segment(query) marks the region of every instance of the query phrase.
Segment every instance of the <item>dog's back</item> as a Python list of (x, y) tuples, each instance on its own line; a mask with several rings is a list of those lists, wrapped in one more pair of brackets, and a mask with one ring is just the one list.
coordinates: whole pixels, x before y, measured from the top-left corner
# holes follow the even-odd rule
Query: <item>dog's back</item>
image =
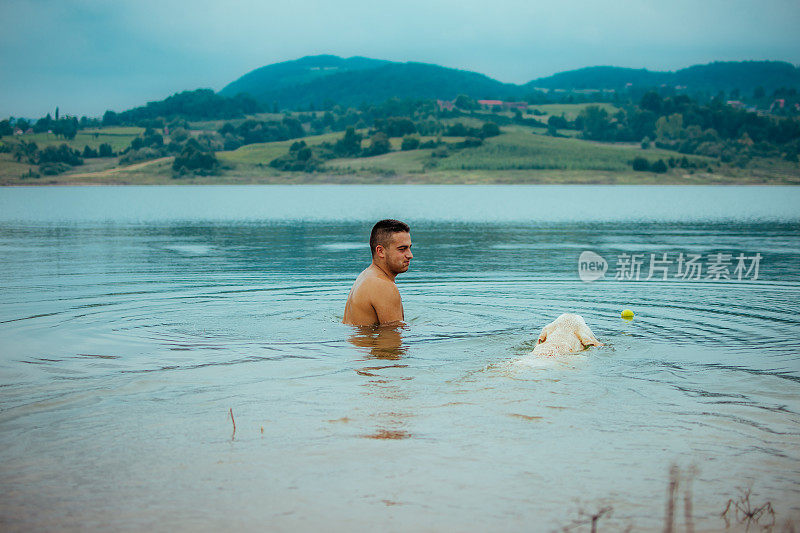
[(538, 344), (530, 354), (540, 356), (554, 356), (580, 352), (587, 346), (602, 346), (580, 315), (568, 313), (564, 313), (542, 329), (538, 339)]

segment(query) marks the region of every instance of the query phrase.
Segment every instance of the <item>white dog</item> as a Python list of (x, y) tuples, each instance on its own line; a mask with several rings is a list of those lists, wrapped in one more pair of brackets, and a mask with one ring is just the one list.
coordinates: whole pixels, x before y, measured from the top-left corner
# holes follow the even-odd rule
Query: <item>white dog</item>
[(556, 356), (579, 352), (589, 346), (604, 346), (596, 338), (581, 316), (576, 314), (564, 313), (543, 328), (538, 339), (538, 343), (530, 354), (537, 356)]

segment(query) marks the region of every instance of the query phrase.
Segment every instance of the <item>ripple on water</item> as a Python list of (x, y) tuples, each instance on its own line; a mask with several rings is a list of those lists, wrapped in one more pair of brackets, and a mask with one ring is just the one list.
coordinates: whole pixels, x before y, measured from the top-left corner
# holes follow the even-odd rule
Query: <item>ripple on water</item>
[[(795, 228), (650, 226), (632, 242), (630, 233), (609, 225), (565, 226), (418, 224), (412, 270), (398, 279), (409, 327), (392, 332), (360, 331), (341, 325), (342, 301), (365, 260), (365, 245), (356, 241), (365, 224), (177, 224), (154, 227), (39, 229), (4, 237), (16, 251), (3, 257), (0, 346), (0, 458), (17, 486), (0, 512), (45, 492), (62, 505), (63, 516), (83, 516), (100, 506), (121, 511), (112, 524), (134, 529), (125, 518), (152, 507), (150, 497), (212, 524), (200, 505), (219, 486), (236, 486), (243, 516), (262, 518), (278, 510), (308, 516), (308, 500), (331, 510), (352, 508), (353, 501), (404, 502), (391, 509), (413, 508), (406, 522), (413, 529), (445, 508), (464, 518), (465, 530), (480, 524), (491, 530), (514, 512), (529, 523), (565, 524), (552, 512), (577, 494), (596, 499), (612, 486), (615, 509), (638, 527), (657, 529), (663, 501), (641, 496), (664, 493), (670, 461), (695, 461), (703, 472), (695, 481), (698, 515), (711, 516), (736, 484), (753, 481), (779, 509), (793, 509), (798, 491), (800, 383), (797, 258)], [(574, 270), (575, 255), (587, 242), (640, 251), (652, 240), (654, 249), (715, 250), (720, 244), (748, 250), (760, 238), (771, 255), (764, 279), (753, 283), (617, 282), (580, 283)], [(541, 327), (565, 310), (580, 313), (606, 346), (562, 359), (527, 358)], [(631, 323), (618, 318), (623, 307), (637, 312)], [(362, 508), (366, 523), (381, 515), (368, 506)], [(229, 409), (236, 413), (237, 430), (232, 440)], [(720, 525), (709, 520), (701, 524), (709, 531)], [(441, 526), (452, 529), (458, 516)]]

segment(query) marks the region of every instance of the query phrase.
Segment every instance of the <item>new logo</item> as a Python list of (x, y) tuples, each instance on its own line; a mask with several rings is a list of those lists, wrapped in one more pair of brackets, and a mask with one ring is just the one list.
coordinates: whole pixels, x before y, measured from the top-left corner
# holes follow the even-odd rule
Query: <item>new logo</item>
[(608, 268), (608, 264), (603, 257), (591, 251), (583, 251), (580, 255), (578, 261), (578, 273), (581, 280), (585, 282), (589, 282), (603, 278)]

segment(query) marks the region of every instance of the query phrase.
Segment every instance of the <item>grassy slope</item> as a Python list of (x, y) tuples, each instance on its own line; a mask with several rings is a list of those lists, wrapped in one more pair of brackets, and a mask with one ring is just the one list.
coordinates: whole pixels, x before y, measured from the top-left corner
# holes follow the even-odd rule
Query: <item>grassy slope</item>
[[(549, 174), (576, 176), (579, 171), (594, 171), (624, 173), (631, 171), (630, 162), (635, 156), (642, 156), (652, 161), (674, 157), (676, 153), (663, 150), (643, 150), (637, 145), (614, 145), (590, 142), (569, 138), (560, 138), (533, 134), (525, 127), (507, 127), (503, 135), (486, 140), (483, 146), (470, 149), (451, 150), (451, 155), (441, 159), (431, 158), (431, 150), (418, 150), (407, 152), (394, 152), (377, 157), (334, 160), (326, 166), (339, 172), (374, 173), (378, 175), (399, 175), (416, 174), (445, 175), (473, 173), (489, 178), (491, 172), (544, 170), (555, 171)], [(694, 156), (689, 158), (705, 167), (711, 159)], [(458, 138), (443, 138), (446, 143), (459, 142)]]
[(115, 152), (123, 149), (130, 145), (132, 139), (142, 133), (145, 129), (132, 127), (128, 128), (117, 127), (113, 128), (93, 129), (81, 130), (73, 140), (66, 140), (49, 133), (39, 133), (14, 137), (2, 137), (3, 142), (13, 142), (17, 140), (33, 141), (41, 148), (48, 146), (66, 144), (72, 148), (82, 151), (87, 145), (96, 150), (102, 143), (109, 143)]
[[(35, 142), (40, 149), (52, 145), (57, 146), (65, 144), (81, 152), (87, 145), (96, 150), (101, 144), (106, 143), (111, 145), (114, 151), (119, 151), (129, 146), (132, 139), (144, 131), (141, 127), (110, 127), (109, 128), (89, 129), (79, 132), (73, 140), (67, 140), (48, 133), (41, 133), (19, 136), (8, 136), (0, 138), (0, 142), (7, 144), (18, 142), (22, 140), (29, 142)], [(45, 176), (39, 179), (19, 178), (30, 171), (37, 172), (39, 166), (15, 161), (10, 153), (0, 153), (0, 184), (61, 183), (72, 179), (65, 176)], [(86, 159), (83, 166), (76, 167), (70, 174), (82, 174), (105, 171), (118, 165), (118, 158), (103, 158), (101, 159)]]
[[(639, 147), (630, 145), (615, 145), (596, 143), (570, 138), (561, 138), (532, 134), (524, 128), (506, 128), (507, 134), (498, 137), (487, 139), (483, 146), (469, 150), (460, 150), (440, 162), (437, 168), (445, 170), (598, 170), (623, 172), (631, 169), (630, 162), (635, 156), (643, 156), (653, 161), (663, 158), (675, 157), (674, 153), (661, 150), (643, 150)], [(705, 158), (692, 157), (696, 162), (706, 164), (709, 160)]]
[(552, 115), (559, 116), (563, 114), (567, 120), (574, 120), (582, 110), (589, 106), (596, 106), (606, 110), (609, 115), (614, 115), (620, 108), (608, 103), (585, 103), (583, 104), (552, 104), (536, 105), (530, 106), (529, 111), (538, 110), (546, 114), (544, 116), (534, 117), (546, 122), (547, 118)]
[[(260, 143), (242, 146), (236, 150), (224, 152), (218, 152), (217, 156), (222, 162), (243, 167), (253, 166), (260, 167), (268, 166), (269, 162), (278, 157), (287, 153), (290, 147), (297, 139), (293, 140), (273, 142), (269, 143)], [(320, 144), (324, 142), (334, 142), (344, 134), (340, 132), (313, 136), (309, 136), (302, 139), (308, 145), (312, 146)]]
[[(755, 168), (745, 170), (727, 169), (723, 172), (690, 171), (675, 169), (666, 174), (631, 171), (630, 162), (637, 155), (653, 161), (683, 157), (675, 152), (657, 149), (644, 150), (637, 144), (608, 144), (531, 133), (529, 128), (513, 126), (504, 128), (504, 135), (489, 139), (479, 148), (452, 150), (447, 158), (432, 158), (430, 149), (399, 152), (400, 139), (392, 139), (393, 152), (375, 157), (338, 159), (327, 162), (325, 172), (315, 174), (281, 173), (267, 166), (270, 160), (285, 153), (292, 141), (245, 146), (235, 151), (219, 153), (220, 159), (234, 166), (223, 181), (231, 179), (260, 182), (413, 183), (684, 183), (800, 183), (800, 166), (778, 161), (758, 164)], [(341, 133), (306, 138), (308, 145), (339, 138)], [(713, 159), (697, 156), (689, 156), (701, 169), (716, 164)], [(454, 144), (464, 139), (444, 137), (443, 141)]]
[(259, 113), (254, 115), (250, 115), (245, 118), (233, 119), (226, 119), (202, 121), (197, 121), (189, 122), (189, 129), (196, 131), (214, 131), (218, 130), (226, 123), (230, 123), (237, 126), (246, 120), (271, 121), (279, 121), (283, 119), (285, 115), (278, 113)]
[[(718, 168), (714, 160), (697, 156), (687, 157), (705, 169), (711, 164), (715, 172), (674, 170), (664, 174), (631, 171), (630, 162), (637, 155), (651, 160), (681, 158), (679, 153), (656, 149), (643, 150), (638, 145), (596, 143), (567, 137), (551, 137), (542, 134), (544, 130), (517, 126), (505, 126), (501, 136), (487, 139), (482, 147), (461, 150), (451, 149), (447, 158), (433, 158), (430, 150), (399, 151), (400, 138), (391, 139), (393, 152), (376, 157), (339, 159), (327, 163), (325, 172), (311, 174), (280, 172), (268, 166), (271, 160), (286, 153), (293, 141), (254, 144), (216, 154), (226, 168), (221, 176), (172, 179), (170, 159), (118, 168), (116, 159), (86, 160), (86, 164), (67, 174), (37, 179), (19, 177), (34, 166), (15, 162), (9, 154), (0, 154), (0, 184), (101, 183), (311, 183), (315, 182), (352, 183), (494, 183), (800, 183), (800, 165), (779, 160), (754, 160), (748, 169)], [(143, 130), (137, 128), (105, 128), (95, 131), (81, 132), (69, 145), (78, 149), (107, 142), (117, 150), (129, 144), (131, 139)], [(587, 104), (536, 106), (548, 113), (572, 116)], [(342, 132), (306, 137), (306, 144), (313, 145), (340, 139)], [(42, 146), (65, 142), (49, 134), (24, 136)], [(444, 137), (443, 142), (456, 143), (464, 139)], [(469, 125), (481, 125), (479, 119)], [(611, 113), (614, 106), (605, 105)]]

